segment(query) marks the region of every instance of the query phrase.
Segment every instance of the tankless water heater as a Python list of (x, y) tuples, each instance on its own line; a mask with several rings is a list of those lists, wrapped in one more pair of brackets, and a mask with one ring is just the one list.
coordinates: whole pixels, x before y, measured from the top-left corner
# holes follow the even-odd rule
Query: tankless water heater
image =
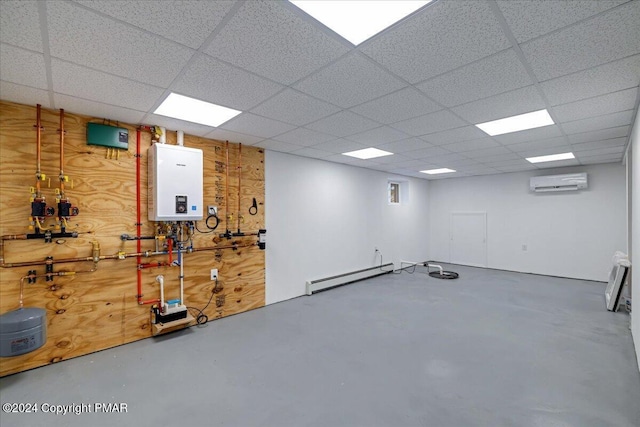
[(155, 143), (148, 149), (148, 219), (152, 221), (180, 221), (201, 220), (203, 216), (203, 150), (181, 146)]

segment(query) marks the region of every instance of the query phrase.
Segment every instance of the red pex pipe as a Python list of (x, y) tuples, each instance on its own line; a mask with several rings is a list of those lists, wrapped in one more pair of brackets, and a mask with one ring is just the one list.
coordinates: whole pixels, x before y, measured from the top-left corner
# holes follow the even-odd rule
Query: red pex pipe
[[(141, 235), (141, 206), (140, 175), (140, 147), (141, 133), (139, 129), (136, 132), (136, 234), (138, 238), (137, 240), (137, 252), (141, 253), (141, 241), (139, 238)], [(137, 270), (137, 298), (138, 304), (145, 304), (142, 300), (142, 271), (139, 267)], [(137, 265), (139, 266), (141, 262), (141, 257), (137, 255)]]

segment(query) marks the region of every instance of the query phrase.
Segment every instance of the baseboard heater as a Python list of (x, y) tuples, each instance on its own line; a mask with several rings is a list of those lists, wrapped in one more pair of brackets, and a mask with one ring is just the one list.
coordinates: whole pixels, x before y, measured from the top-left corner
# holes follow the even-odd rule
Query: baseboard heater
[(306, 282), (306, 295), (311, 295), (314, 293), (326, 290), (351, 283), (372, 277), (388, 273), (393, 271), (394, 267), (393, 263), (389, 263), (355, 271), (333, 276)]

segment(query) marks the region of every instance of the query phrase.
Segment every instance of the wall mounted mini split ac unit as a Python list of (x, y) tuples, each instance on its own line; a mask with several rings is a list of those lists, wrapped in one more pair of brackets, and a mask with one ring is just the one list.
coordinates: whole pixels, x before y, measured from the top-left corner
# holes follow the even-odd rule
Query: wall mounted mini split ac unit
[(534, 192), (547, 192), (568, 191), (584, 189), (588, 188), (588, 179), (586, 173), (575, 173), (571, 174), (556, 175), (544, 176), (530, 177), (530, 190)]

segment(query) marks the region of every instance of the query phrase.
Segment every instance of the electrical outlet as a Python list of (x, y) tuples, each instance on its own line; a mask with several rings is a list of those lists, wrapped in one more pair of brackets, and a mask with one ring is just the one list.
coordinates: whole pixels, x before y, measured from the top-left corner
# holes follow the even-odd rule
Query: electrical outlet
[(218, 269), (211, 269), (210, 272), (210, 278), (213, 282), (214, 281), (218, 279)]
[(213, 206), (209, 205), (207, 209), (208, 213), (208, 215), (216, 215), (217, 213), (217, 206)]
[(374, 247), (374, 252), (377, 252), (375, 253), (379, 252), (378, 248), (376, 247)]

